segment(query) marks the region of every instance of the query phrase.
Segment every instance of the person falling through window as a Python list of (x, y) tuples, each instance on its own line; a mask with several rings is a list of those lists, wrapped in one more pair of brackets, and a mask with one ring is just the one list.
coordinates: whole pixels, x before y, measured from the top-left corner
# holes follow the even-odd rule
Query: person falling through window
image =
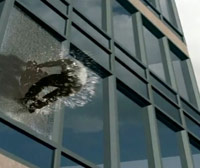
[[(79, 62), (69, 58), (65, 58), (67, 59), (62, 59), (55, 61), (51, 61), (44, 63), (38, 64), (34, 61), (34, 67), (38, 69), (39, 68), (40, 70), (45, 67), (49, 67), (48, 68), (57, 66), (61, 67), (61, 73), (59, 74), (54, 74), (48, 75), (42, 78), (31, 86), (28, 90), (21, 102), (27, 106), (30, 113), (34, 113), (36, 109), (40, 109), (54, 102), (60, 97), (66, 97), (76, 93), (80, 91), (82, 87), (86, 82), (87, 78), (87, 72), (85, 67)], [(39, 95), (43, 90), (44, 89), (49, 87), (56, 87), (56, 89), (48, 93), (42, 97), (40, 99)], [(27, 73), (25, 70), (25, 74)], [(27, 75), (25, 76), (29, 76), (31, 75)]]

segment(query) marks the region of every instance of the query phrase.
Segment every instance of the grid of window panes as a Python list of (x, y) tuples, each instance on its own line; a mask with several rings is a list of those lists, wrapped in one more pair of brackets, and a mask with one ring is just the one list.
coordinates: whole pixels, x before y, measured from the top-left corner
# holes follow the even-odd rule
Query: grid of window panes
[[(200, 154), (200, 113), (198, 107), (198, 98), (194, 95), (195, 90), (191, 75), (189, 60), (179, 49), (166, 38), (155, 26), (150, 23), (134, 8), (130, 8), (128, 1), (118, 0), (109, 1), (103, 0), (29, 0), (12, 0), (14, 1), (0, 1), (0, 15), (6, 15), (3, 7), (6, 2), (6, 10), (10, 10), (10, 15), (7, 16), (7, 25), (0, 49), (0, 57), (2, 61), (0, 69), (0, 83), (5, 82), (10, 74), (18, 74), (17, 66), (28, 60), (26, 56), (37, 58), (37, 53), (41, 54), (42, 62), (46, 61), (44, 55), (49, 54), (50, 59), (59, 54), (62, 47), (66, 47), (71, 56), (83, 63), (98, 81), (94, 88), (95, 95), (83, 106), (70, 108), (68, 105), (58, 109), (54, 108), (53, 115), (46, 115), (42, 117), (36, 113), (33, 121), (22, 114), (23, 120), (28, 120), (22, 122), (16, 117), (16, 113), (7, 115), (4, 111), (9, 107), (10, 111), (13, 104), (0, 103), (0, 153), (9, 157), (29, 167), (34, 166), (48, 168), (52, 167), (56, 168), (107, 167), (111, 161), (104, 157), (109, 155), (107, 147), (111, 144), (111, 148), (119, 148), (117, 157), (113, 160), (120, 163), (119, 167), (124, 168), (134, 167), (143, 168), (148, 168), (152, 154), (150, 149), (152, 145), (146, 140), (150, 137), (146, 127), (148, 121), (145, 118), (151, 104), (156, 114), (154, 122), (157, 128), (155, 131), (159, 141), (160, 157), (163, 168), (177, 167), (182, 168), (185, 161), (182, 160), (181, 147), (177, 136), (181, 130), (187, 130), (189, 137), (188, 145), (192, 149), (190, 154), (193, 159), (194, 168), (198, 167)], [(178, 34), (182, 37), (180, 25), (177, 20), (174, 1), (160, 0), (143, 0), (145, 4)], [(1, 86), (0, 99), (4, 101), (11, 98), (9, 92), (15, 89), (8, 82)], [(117, 110), (115, 123), (117, 128), (108, 129), (107, 126), (112, 119), (104, 117), (109, 113), (111, 108)], [(116, 142), (110, 142), (109, 138), (115, 131), (119, 131)], [(7, 67), (10, 60), (16, 61)], [(16, 83), (15, 75), (11, 82)], [(109, 101), (110, 94), (115, 96), (111, 96), (113, 100)], [(110, 28), (111, 32), (107, 31), (106, 26)], [(111, 83), (110, 76), (115, 78)], [(12, 24), (16, 29), (10, 29)], [(9, 54), (5, 58), (4, 52)], [(108, 23), (110, 18), (113, 23)], [(12, 36), (12, 41), (8, 38)]]

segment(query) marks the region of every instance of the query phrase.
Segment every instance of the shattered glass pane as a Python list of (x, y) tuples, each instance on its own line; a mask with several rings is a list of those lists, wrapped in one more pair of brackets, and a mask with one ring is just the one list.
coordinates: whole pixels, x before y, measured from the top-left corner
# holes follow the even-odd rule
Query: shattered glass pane
[[(95, 90), (95, 86), (98, 81), (98, 77), (80, 62), (69, 55), (68, 50), (63, 47), (60, 42), (29, 17), (17, 8), (13, 8), (12, 12), (10, 16), (6, 31), (4, 36), (3, 43), (0, 49), (0, 81), (1, 85), (0, 90), (0, 111), (11, 118), (26, 125), (35, 131), (51, 139), (52, 139), (52, 135), (54, 122), (54, 114), (59, 113), (63, 107), (68, 106), (69, 108), (73, 108), (83, 106), (90, 101), (94, 94)], [(76, 53), (73, 53), (73, 57), (75, 57)]]

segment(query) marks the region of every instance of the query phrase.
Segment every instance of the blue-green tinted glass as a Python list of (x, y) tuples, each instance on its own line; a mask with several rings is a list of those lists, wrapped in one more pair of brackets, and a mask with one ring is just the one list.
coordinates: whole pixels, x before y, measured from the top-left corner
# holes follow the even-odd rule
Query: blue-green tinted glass
[(162, 96), (157, 92), (153, 90), (153, 96), (155, 105), (156, 105), (162, 110), (168, 114), (169, 116), (173, 118), (180, 123), (181, 123), (180, 114), (179, 109), (176, 107)]
[(61, 156), (61, 162), (60, 166), (61, 164), (60, 168), (83, 168), (83, 167), (74, 162), (70, 160), (64, 156)]
[(190, 131), (195, 135), (200, 138), (200, 125), (199, 125), (193, 121), (193, 120), (186, 116), (185, 117), (187, 127), (189, 130)]
[(178, 143), (177, 136), (176, 132), (171, 129), (160, 121), (158, 120), (157, 119), (158, 129), (159, 136), (160, 142), (161, 154), (162, 156), (163, 168), (182, 168), (181, 163), (180, 157), (180, 153)]
[(100, 33), (96, 30), (83, 19), (77, 14), (78, 13), (73, 12), (72, 19), (75, 23), (79, 25), (82, 29), (88, 33), (100, 43), (106, 47), (109, 48), (109, 43), (108, 39), (107, 39)]
[(115, 61), (116, 75), (118, 78), (120, 80), (125, 84), (131, 88), (138, 93), (147, 98), (148, 96), (147, 90), (147, 86), (145, 82), (142, 81), (142, 80), (132, 73), (126, 68), (121, 64), (119, 62)]
[(74, 0), (72, 1), (75, 8), (77, 9), (89, 19), (94, 23), (100, 27), (102, 27), (102, 0)]
[(71, 38), (72, 43), (75, 45), (85, 53), (89, 55), (91, 57), (98, 63), (108, 69), (109, 69), (109, 54), (108, 54), (99, 47), (84, 35), (77, 30), (76, 28), (72, 27)]
[(173, 26), (177, 27), (177, 24), (175, 18), (174, 12), (172, 7), (172, 3), (174, 2), (170, 2), (175, 0), (160, 0), (160, 3), (162, 14)]
[(200, 121), (200, 112), (196, 110), (187, 104), (185, 101), (181, 100), (181, 103), (183, 110), (193, 116), (193, 117), (199, 121)]
[(144, 131), (144, 126), (143, 124), (144, 122), (142, 117), (144, 112), (145, 112), (144, 108), (141, 107), (132, 101), (127, 97), (123, 94), (121, 92), (117, 91), (118, 106), (119, 122), (119, 126), (120, 148), (120, 156), (121, 168), (134, 168), (132, 167), (141, 168), (148, 168), (148, 164), (146, 146)]
[(175, 75), (177, 85), (179, 94), (185, 98), (185, 99), (189, 100), (189, 98), (187, 90), (186, 82), (185, 79), (187, 78), (183, 77), (187, 74), (183, 74), (182, 63), (181, 64), (181, 59), (176, 56), (172, 51), (171, 53), (172, 63)]
[(145, 78), (145, 69), (143, 68), (138, 64), (130, 58), (121, 50), (117, 47), (115, 45), (115, 54), (117, 58), (118, 58), (130, 68), (132, 69), (144, 78)]
[[(103, 91), (102, 80), (100, 79), (94, 89), (92, 84), (88, 85), (87, 92), (95, 92), (94, 96), (90, 98), (84, 91), (81, 98), (82, 104), (79, 108), (80, 101), (79, 103), (80, 96), (75, 100), (73, 108), (68, 107), (65, 108), (63, 139), (63, 146), (90, 161), (96, 164), (103, 164), (103, 153), (104, 149), (103, 144), (103, 135), (104, 137), (103, 130)], [(70, 102), (73, 103), (73, 100)]]
[(156, 76), (155, 78), (154, 76), (150, 74), (150, 78), (151, 84), (157, 88), (161, 91), (168, 97), (172, 100), (177, 103), (177, 99), (176, 94), (169, 89), (164, 85), (157, 79), (156, 80)]
[(147, 28), (143, 27), (144, 32), (144, 36), (146, 49), (147, 60), (149, 69), (155, 73), (159, 77), (164, 80), (166, 80), (164, 68), (162, 55), (161, 52), (160, 43), (158, 38), (150, 32)]
[(115, 0), (113, 2), (113, 21), (114, 33), (114, 37), (117, 41), (118, 42), (132, 54), (135, 56), (136, 55), (135, 52), (134, 33), (134, 29), (133, 25), (132, 14), (131, 14), (124, 8)]
[(200, 149), (195, 146), (192, 144), (190, 145), (191, 149), (192, 156), (193, 158), (194, 168), (199, 168), (200, 162)]
[[(27, 7), (37, 16), (41, 18), (50, 25), (61, 33), (63, 34), (65, 30), (65, 26), (66, 22), (64, 18), (63, 18), (51, 9), (41, 1), (39, 0), (18, 0), (21, 2)], [(66, 8), (66, 12), (67, 14), (67, 10)]]
[(52, 161), (53, 155), (53, 150), (41, 144), (11, 128), (7, 126), (2, 123), (0, 123), (0, 148), (1, 148), (35, 165), (42, 168), (51, 168)]

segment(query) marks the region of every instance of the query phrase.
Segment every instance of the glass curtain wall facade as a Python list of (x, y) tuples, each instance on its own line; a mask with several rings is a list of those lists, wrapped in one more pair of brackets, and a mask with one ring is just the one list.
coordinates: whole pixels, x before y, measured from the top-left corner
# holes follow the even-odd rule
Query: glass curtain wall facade
[[(5, 157), (25, 167), (56, 168), (167, 168), (175, 167), (180, 168), (198, 168), (200, 164), (200, 100), (197, 86), (189, 56), (186, 47), (182, 30), (174, 0), (48, 0), (0, 0), (0, 133), (0, 154)], [(20, 99), (38, 79), (31, 71), (27, 80), (27, 71), (31, 69), (29, 64), (34, 62), (38, 64), (66, 58), (76, 60), (86, 69), (87, 79), (81, 91), (64, 99), (59, 99), (51, 105), (31, 114), (21, 103)], [(46, 71), (39, 71), (40, 78), (44, 77)], [(57, 69), (51, 67), (52, 73), (56, 73)]]

